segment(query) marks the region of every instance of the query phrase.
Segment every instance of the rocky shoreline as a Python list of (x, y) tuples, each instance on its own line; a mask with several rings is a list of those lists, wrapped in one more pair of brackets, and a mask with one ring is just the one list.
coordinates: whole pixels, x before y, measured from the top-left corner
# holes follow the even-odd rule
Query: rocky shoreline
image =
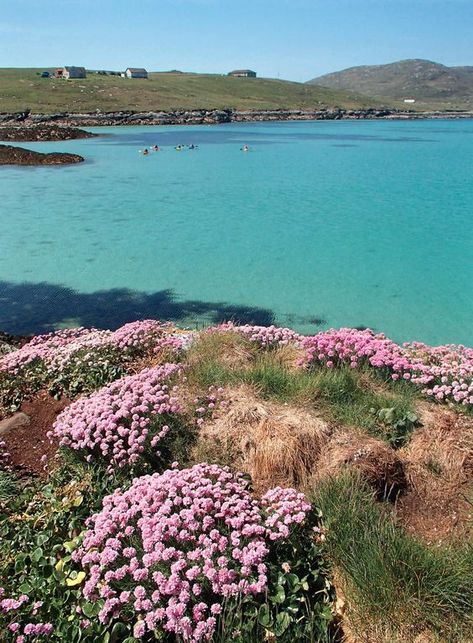
[(71, 164), (83, 162), (85, 158), (76, 154), (56, 152), (50, 153), (42, 153), (15, 146), (5, 145), (0, 145), (0, 165), (11, 165), (34, 166)]
[(13, 113), (0, 113), (0, 126), (17, 126), (26, 127), (40, 125), (66, 127), (80, 127), (130, 125), (182, 125), (213, 124), (237, 122), (329, 120), (359, 120), (396, 119), (400, 120), (439, 119), (454, 119), (473, 118), (473, 112), (418, 112), (389, 109), (377, 109), (351, 110), (334, 108), (309, 111), (303, 110), (276, 110), (240, 111), (231, 109), (187, 110), (138, 112), (130, 111), (102, 112), (87, 113), (61, 112), (50, 114), (34, 114), (29, 112)]

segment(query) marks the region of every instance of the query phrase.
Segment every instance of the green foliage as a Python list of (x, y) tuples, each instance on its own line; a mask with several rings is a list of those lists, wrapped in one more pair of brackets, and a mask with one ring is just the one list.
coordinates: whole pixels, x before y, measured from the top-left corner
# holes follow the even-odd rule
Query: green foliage
[[(5, 632), (10, 622), (39, 622), (54, 623), (55, 630), (48, 640), (74, 643), (83, 640), (100, 640), (105, 631), (91, 611), (99, 608), (89, 606), (79, 594), (84, 578), (75, 568), (71, 556), (79, 542), (86, 518), (100, 507), (103, 495), (111, 491), (116, 482), (98, 468), (84, 468), (70, 460), (50, 477), (47, 483), (26, 487), (16, 498), (0, 501), (0, 584), (5, 590), (5, 597), (17, 599), (20, 594), (26, 594), (29, 599), (21, 608), (0, 616), (0, 631)], [(91, 626), (85, 629), (80, 623), (89, 611), (93, 617)], [(34, 614), (32, 605), (36, 602), (42, 602)]]
[(36, 359), (23, 367), (19, 373), (15, 375), (5, 372), (0, 372), (0, 415), (15, 412), (20, 408), (22, 402), (43, 388), (47, 388), (50, 395), (58, 399), (64, 395), (73, 398), (81, 394), (88, 394), (125, 375), (127, 371), (127, 361), (122, 351), (115, 347), (108, 346), (94, 348), (92, 356), (90, 347), (77, 351), (59, 368), (49, 370), (41, 360)]
[(390, 407), (378, 410), (374, 409), (369, 409), (385, 429), (383, 436), (393, 448), (399, 448), (406, 445), (410, 435), (416, 426), (420, 424), (418, 416), (412, 411), (405, 411), (396, 407)]
[(18, 492), (18, 484), (13, 474), (7, 471), (0, 469), (0, 503), (8, 501), (16, 496)]
[(80, 394), (88, 394), (125, 375), (126, 369), (122, 353), (118, 348), (109, 346), (94, 349), (92, 358), (90, 348), (87, 348), (77, 351), (64, 367), (50, 375), (48, 379), (49, 393), (58, 400), (64, 394), (72, 398)]
[(473, 584), (473, 545), (467, 542), (461, 547), (428, 547), (401, 529), (382, 506), (375, 502), (371, 493), (359, 477), (353, 474), (346, 474), (335, 479), (326, 480), (315, 490), (314, 499), (323, 512), (327, 531), (326, 551), (344, 581), (344, 590), (350, 600), (351, 617), (362, 635), (368, 627), (391, 632), (391, 640), (405, 640), (406, 631), (433, 631), (444, 641), (466, 641), (473, 633), (473, 597), (471, 591)]
[(23, 372), (15, 375), (4, 371), (0, 371), (0, 417), (17, 411), (20, 407), (23, 400), (28, 398), (36, 392), (43, 388), (47, 380), (47, 371), (43, 363), (39, 360), (33, 360)]

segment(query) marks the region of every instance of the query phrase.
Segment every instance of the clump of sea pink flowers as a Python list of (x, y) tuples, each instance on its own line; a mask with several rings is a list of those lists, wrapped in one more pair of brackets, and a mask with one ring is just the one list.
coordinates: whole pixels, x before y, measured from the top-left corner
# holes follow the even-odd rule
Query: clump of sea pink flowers
[[(17, 638), (13, 639), (18, 643), (22, 643), (26, 640), (25, 637), (32, 636), (50, 636), (54, 629), (53, 625), (50, 623), (36, 622), (29, 622), (24, 625), (20, 625), (18, 621), (13, 620), (7, 627), (9, 633)], [(14, 614), (30, 602), (29, 597), (25, 594), (21, 594), (17, 599), (5, 597), (5, 592), (4, 588), (0, 587), (0, 614), (11, 614), (15, 618)], [(42, 603), (38, 602), (30, 605), (30, 616), (36, 615), (37, 609)]]
[(152, 461), (159, 459), (160, 454), (159, 445), (170, 429), (168, 422), (171, 416), (179, 413), (181, 408), (171, 381), (182, 368), (176, 364), (164, 364), (163, 366), (145, 369), (136, 375), (127, 376), (99, 390), (88, 397), (80, 398), (65, 409), (58, 417), (53, 426), (52, 435), (59, 439), (61, 446), (66, 446), (85, 455), (90, 459), (97, 458), (109, 463), (111, 468), (135, 465), (139, 460)]
[(94, 353), (101, 349), (116, 349), (116, 358), (128, 359), (151, 352), (156, 352), (162, 345), (172, 347), (176, 352), (184, 343), (184, 339), (180, 339), (180, 335), (170, 333), (171, 337), (166, 337), (170, 329), (169, 325), (153, 320), (144, 320), (126, 324), (115, 331), (79, 328), (60, 330), (50, 334), (36, 336), (21, 348), (17, 350), (0, 357), (0, 370), (18, 375), (26, 367), (36, 364), (41, 365), (45, 370), (54, 374), (63, 369), (74, 359), (79, 357), (85, 364), (87, 360), (94, 358)]
[(473, 405), (473, 349), (451, 345), (432, 347), (416, 342), (399, 345), (382, 334), (376, 334), (369, 329), (361, 330), (343, 328), (336, 330), (332, 329), (303, 339), (301, 345), (306, 353), (299, 365), (309, 367), (317, 364), (332, 368), (345, 364), (353, 368), (366, 365), (385, 372), (392, 380), (406, 380), (422, 387), (422, 392), (440, 401), (445, 400), (468, 405)]
[(118, 490), (103, 499), (103, 510), (89, 519), (81, 547), (73, 553), (73, 559), (88, 573), (83, 592), (89, 601), (105, 600), (98, 618), (103, 624), (132, 613), (135, 619), (134, 636), (140, 639), (147, 633), (159, 630), (173, 633), (185, 641), (195, 642), (212, 639), (224, 601), (262, 595), (268, 588), (267, 562), (273, 543), (283, 541), (290, 532), (303, 524), (311, 507), (303, 495), (292, 490), (276, 489), (267, 493), (260, 502), (252, 496), (246, 478), (220, 466), (203, 463), (188, 469), (169, 469), (163, 473), (137, 478), (127, 491)]
[(270, 348), (280, 346), (284, 346), (291, 343), (298, 343), (303, 337), (289, 328), (280, 328), (272, 325), (267, 327), (254, 325), (236, 325), (231, 322), (227, 322), (211, 328), (210, 327), (209, 332), (214, 332), (218, 333), (231, 332), (242, 335), (250, 341), (256, 343), (263, 348)]

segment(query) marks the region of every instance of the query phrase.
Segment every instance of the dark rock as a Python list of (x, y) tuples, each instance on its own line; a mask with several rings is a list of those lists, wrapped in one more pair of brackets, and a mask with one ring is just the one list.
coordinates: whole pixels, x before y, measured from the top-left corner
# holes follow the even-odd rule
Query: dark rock
[(51, 141), (62, 140), (81, 139), (94, 137), (98, 135), (83, 130), (71, 127), (52, 125), (50, 126), (38, 125), (32, 126), (22, 126), (0, 127), (0, 140), (7, 141), (25, 142), (38, 141)]
[(80, 155), (67, 153), (41, 153), (23, 148), (6, 145), (0, 145), (0, 165), (26, 165), (30, 166), (47, 165), (52, 165), (69, 164), (83, 162), (84, 158)]
[(12, 430), (18, 427), (30, 424), (30, 417), (26, 414), (22, 412), (19, 412), (10, 417), (0, 421), (0, 437), (8, 433)]

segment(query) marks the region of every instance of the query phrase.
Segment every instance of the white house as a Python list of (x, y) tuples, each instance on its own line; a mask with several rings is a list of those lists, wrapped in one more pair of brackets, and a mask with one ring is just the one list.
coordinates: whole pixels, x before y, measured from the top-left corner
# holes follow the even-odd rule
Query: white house
[(127, 68), (125, 72), (125, 76), (128, 78), (148, 78), (148, 72), (143, 68)]
[(415, 99), (410, 98), (406, 98), (405, 100), (404, 98), (404, 103), (411, 104), (412, 104), (416, 102)]
[(258, 75), (257, 74), (256, 72), (248, 69), (244, 69), (240, 70), (235, 70), (228, 73), (228, 76), (239, 77), (249, 77), (254, 78)]

